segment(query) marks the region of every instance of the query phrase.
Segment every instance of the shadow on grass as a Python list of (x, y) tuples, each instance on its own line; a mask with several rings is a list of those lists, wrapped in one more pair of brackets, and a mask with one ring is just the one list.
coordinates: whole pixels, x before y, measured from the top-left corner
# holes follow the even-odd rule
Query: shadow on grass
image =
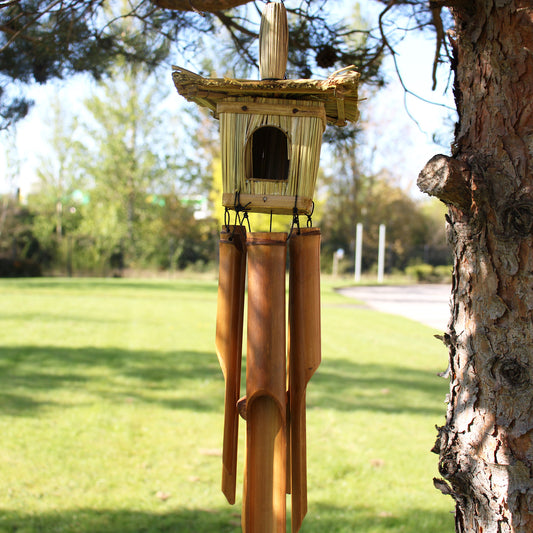
[(368, 533), (452, 533), (454, 529), (454, 519), (453, 514), (445, 511), (428, 511), (427, 509), (407, 508), (401, 513), (393, 514), (378, 508), (353, 507), (349, 508), (320, 504), (310, 506), (309, 512), (299, 533)]
[[(112, 318), (108, 316), (94, 317), (88, 316), (88, 314), (80, 312), (79, 314), (71, 313), (60, 314), (55, 309), (53, 313), (47, 312), (27, 312), (21, 313), (17, 316), (27, 324), (37, 323), (44, 324), (50, 324), (50, 326), (55, 328), (64, 326), (65, 323), (78, 323), (82, 325), (93, 324), (97, 324), (106, 325), (115, 324), (119, 325), (124, 323), (124, 319), (122, 317), (118, 318)], [(16, 315), (16, 312), (10, 312), (9, 314), (11, 317)], [(0, 319), (8, 315), (8, 313), (3, 313), (4, 316), (0, 315)]]
[(146, 280), (138, 280), (125, 278), (18, 278), (16, 279), (1, 279), (1, 286), (25, 290), (46, 289), (60, 290), (72, 293), (90, 291), (106, 292), (104, 291), (125, 289), (129, 291), (136, 290), (183, 292), (205, 293), (215, 295), (217, 291), (217, 282), (182, 280), (166, 280), (156, 279), (152, 281)]
[[(77, 348), (26, 345), (28, 346), (0, 348), (0, 413), (15, 415), (32, 415), (34, 411), (53, 406), (61, 407), (61, 396), (54, 393), (60, 391), (82, 391), (110, 401), (131, 401), (161, 404), (164, 408), (193, 410), (201, 412), (220, 410), (221, 395), (213, 392), (223, 388), (223, 378), (216, 355), (212, 352), (178, 351), (172, 352), (89, 347)], [(442, 400), (445, 394), (446, 384), (426, 371), (381, 364), (364, 364), (341, 359), (324, 361), (308, 386), (308, 408), (330, 408), (349, 411), (366, 410), (389, 413), (412, 413), (438, 416), (442, 414)], [(193, 393), (211, 382), (211, 394)], [(68, 406), (77, 405), (75, 397), (66, 402)]]
[(344, 359), (330, 359), (323, 362), (308, 386), (308, 407), (326, 407), (341, 410), (366, 410), (390, 413), (412, 413), (424, 415), (443, 415), (443, 401), (447, 388), (447, 383), (427, 370), (419, 370), (395, 365), (375, 363), (371, 364), (354, 362)]
[[(201, 411), (220, 410), (220, 398), (215, 394), (193, 397), (184, 397), (179, 395), (180, 390), (194, 390), (199, 384), (216, 380), (223, 386), (223, 378), (215, 354), (209, 352), (179, 351), (171, 352), (126, 350), (114, 348), (71, 348), (48, 346), (0, 347), (0, 413), (20, 416), (33, 415), (36, 411), (50, 406), (63, 407), (60, 396), (56, 393), (62, 390), (76, 392), (82, 391), (96, 397), (114, 401), (133, 401), (159, 404), (167, 408)], [(75, 395), (73, 402), (70, 398), (65, 407), (76, 405)]]
[[(184, 509), (169, 509), (165, 504), (166, 510), (160, 512), (96, 509), (74, 509), (66, 511), (27, 515), (9, 511), (0, 512), (0, 533), (14, 533), (21, 530), (27, 533), (45, 533), (61, 531), (83, 533), (235, 533), (241, 532), (240, 523), (239, 508), (208, 509), (204, 510)], [(408, 509), (401, 515), (393, 516), (367, 509), (348, 509), (320, 504), (307, 514), (300, 532), (305, 533), (363, 533), (367, 532), (394, 533), (451, 533), (453, 529), (453, 518), (450, 513), (430, 511), (419, 509)]]

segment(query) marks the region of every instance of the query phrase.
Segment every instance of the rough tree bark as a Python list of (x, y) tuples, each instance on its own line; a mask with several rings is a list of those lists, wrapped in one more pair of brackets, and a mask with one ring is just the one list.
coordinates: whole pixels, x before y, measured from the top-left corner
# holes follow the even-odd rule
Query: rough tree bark
[(434, 4), (450, 6), (456, 22), (456, 33), (452, 39), (456, 72), (455, 93), (459, 116), (451, 158), (436, 155), (419, 176), (419, 185), (423, 191), (438, 197), (449, 205), (448, 221), (449, 237), (455, 253), (450, 324), (444, 339), (450, 351), (450, 387), (446, 424), (439, 431), (435, 451), (440, 454), (439, 469), (444, 480), (435, 480), (436, 486), (456, 500), (456, 532), (533, 533), (533, 126), (533, 4), (531, 0), (499, 0), (443, 1)]

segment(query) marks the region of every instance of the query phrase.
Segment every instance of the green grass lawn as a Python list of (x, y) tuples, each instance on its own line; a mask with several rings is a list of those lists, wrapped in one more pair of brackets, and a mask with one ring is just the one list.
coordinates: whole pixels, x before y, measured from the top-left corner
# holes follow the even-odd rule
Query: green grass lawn
[[(0, 280), (0, 533), (17, 532), (139, 533), (144, 532), (217, 533), (240, 531), (240, 496), (235, 506), (228, 506), (220, 490), (224, 383), (214, 350), (217, 281), (199, 280), (155, 281), (84, 279)], [(309, 511), (301, 533), (449, 533), (453, 532), (452, 501), (434, 490), (431, 479), (437, 475), (437, 456), (429, 453), (436, 436), (435, 425), (444, 423), (446, 383), (435, 375), (447, 366), (446, 348), (433, 338), (433, 330), (410, 321), (364, 309), (325, 286), (323, 290), (323, 362), (308, 388), (308, 457)], [(244, 427), (241, 423), (240, 477), (244, 452)]]

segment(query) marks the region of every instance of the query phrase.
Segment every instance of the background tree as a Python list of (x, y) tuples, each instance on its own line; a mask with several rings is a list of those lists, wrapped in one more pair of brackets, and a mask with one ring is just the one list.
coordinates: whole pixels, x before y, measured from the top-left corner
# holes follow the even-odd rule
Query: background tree
[[(172, 119), (166, 112), (165, 99), (168, 95), (167, 87), (159, 82), (161, 77), (132, 66), (125, 65), (117, 69), (121, 78), (103, 83), (101, 89), (86, 102), (92, 118), (89, 129), (91, 141), (83, 167), (92, 182), (90, 207), (81, 230), (96, 237), (107, 235), (105, 247), (108, 254), (123, 253), (126, 266), (184, 266), (191, 262), (214, 259), (204, 252), (197, 257), (190, 250), (202, 247), (203, 237), (193, 246), (193, 232), (190, 226), (195, 209), (193, 203), (202, 198), (207, 201), (212, 183), (207, 178), (210, 174), (211, 157), (206, 155), (213, 141), (211, 135), (201, 123), (189, 138), (184, 134), (192, 120), (186, 113)], [(171, 215), (176, 217), (176, 224), (170, 224)]]
[(0, 277), (41, 276), (41, 266), (47, 264), (49, 259), (45, 251), (34, 233), (34, 214), (24, 206), (20, 206), (16, 198), (4, 197), (2, 208), (2, 218), (0, 222)]
[(357, 223), (362, 223), (364, 227), (362, 262), (363, 270), (369, 270), (377, 265), (379, 244), (378, 240), (380, 223), (387, 225), (387, 239), (386, 268), (388, 272), (395, 270), (402, 271), (410, 264), (426, 262), (434, 265), (449, 264), (450, 258), (446, 253), (436, 256), (446, 245), (446, 237), (443, 231), (435, 231), (435, 226), (442, 225), (442, 219), (437, 223), (432, 219), (435, 210), (443, 217), (442, 210), (413, 199), (399, 183), (400, 176), (394, 175), (392, 170), (373, 170), (364, 149), (365, 141), (364, 128), (355, 137), (349, 138), (335, 147), (320, 181), (317, 208), (323, 239), (323, 264), (327, 269), (332, 260), (333, 253), (340, 248), (347, 251), (342, 267), (354, 271), (355, 232)]
[(155, 194), (164, 187), (164, 181), (172, 177), (172, 171), (167, 165), (167, 148), (170, 143), (160, 135), (162, 121), (161, 104), (164, 97), (160, 88), (143, 68), (118, 64), (116, 71), (118, 75), (116, 79), (101, 83), (99, 90), (85, 103), (92, 119), (88, 127), (90, 143), (86, 145), (87, 157), (83, 165), (91, 181), (91, 216), (86, 218), (94, 224), (93, 228), (85, 227), (87, 233), (108, 234), (107, 251), (122, 246), (129, 260), (140, 257), (142, 250), (141, 228), (153, 214), (153, 209), (147, 209), (147, 198), (150, 193)]
[[(14, 195), (6, 194), (0, 197), (0, 277), (21, 276), (31, 276), (40, 275), (41, 271), (40, 265), (48, 263), (47, 255), (35, 233), (35, 217), (33, 212), (20, 203), (20, 190), (17, 189)], [(20, 167), (20, 159), (16, 145), (14, 131), (4, 132), (3, 137), (5, 141), (5, 153), (8, 164), (7, 169), (6, 181), (10, 184), (12, 189)]]
[(219, 225), (213, 217), (199, 220), (195, 217), (195, 208), (193, 204), (184, 203), (182, 198), (178, 195), (169, 194), (162, 216), (162, 225), (158, 241), (158, 249), (166, 253), (166, 257), (161, 257), (159, 262), (160, 266), (174, 270), (182, 270), (186, 268), (193, 268), (198, 272), (213, 266), (216, 260), (216, 252), (219, 235)]
[(38, 212), (35, 218), (35, 228), (40, 241), (50, 252), (59, 246), (64, 235), (73, 231), (79, 222), (79, 218), (73, 208), (75, 202), (74, 193), (86, 186), (79, 163), (81, 146), (77, 137), (79, 133), (79, 126), (76, 118), (69, 113), (66, 106), (60, 102), (59, 98), (54, 98), (50, 103), (48, 111), (47, 138), (51, 149), (48, 153), (40, 155), (37, 171), (38, 181), (36, 187), (39, 193), (33, 195), (33, 206)]
[(206, 117), (198, 122), (186, 113), (175, 116), (168, 115), (168, 87), (160, 83), (160, 75), (127, 64), (116, 67), (120, 77), (103, 81), (95, 87), (83, 106), (73, 113), (65, 96), (51, 100), (48, 118), (47, 150), (39, 156), (38, 182), (28, 199), (28, 207), (32, 215), (32, 227), (51, 260), (53, 270), (106, 274), (112, 267), (115, 274), (123, 267), (154, 268), (184, 268), (192, 264), (202, 268), (214, 261), (216, 246), (211, 240), (214, 233), (212, 220), (196, 220), (200, 206), (205, 218), (212, 184), (211, 165), (218, 148), (218, 134), (213, 128), (213, 122)]

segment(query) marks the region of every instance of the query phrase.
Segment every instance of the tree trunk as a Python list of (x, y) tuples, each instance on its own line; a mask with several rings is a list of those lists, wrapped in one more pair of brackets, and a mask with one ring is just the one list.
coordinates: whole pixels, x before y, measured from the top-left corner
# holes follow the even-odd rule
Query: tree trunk
[(451, 321), (444, 339), (450, 350), (450, 386), (446, 424), (440, 429), (435, 451), (440, 454), (439, 469), (445, 480), (435, 480), (436, 486), (456, 500), (456, 532), (502, 533), (507, 532), (532, 533), (533, 529), (533, 216), (533, 6), (531, 0), (456, 0), (451, 8), (457, 25), (454, 39), (455, 94), (459, 116), (451, 158), (438, 156), (430, 161), (418, 179), (421, 189), (440, 198), (450, 206), (448, 218), (449, 237), (455, 253)]

